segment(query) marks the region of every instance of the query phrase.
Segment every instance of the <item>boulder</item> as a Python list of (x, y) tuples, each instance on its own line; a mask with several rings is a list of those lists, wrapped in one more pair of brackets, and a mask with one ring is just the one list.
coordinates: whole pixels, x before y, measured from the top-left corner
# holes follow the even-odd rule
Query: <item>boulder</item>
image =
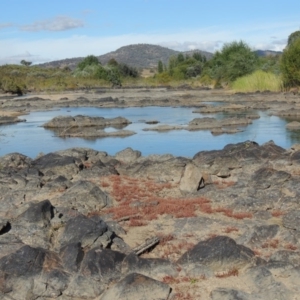
[(84, 214), (92, 212), (98, 212), (103, 208), (110, 204), (110, 200), (107, 194), (102, 191), (97, 185), (89, 181), (79, 180), (81, 181), (76, 182), (73, 186), (68, 189), (59, 197), (53, 199), (53, 204), (75, 209), (80, 212)]
[(186, 165), (183, 176), (180, 181), (180, 185), (179, 187), (182, 192), (192, 193), (197, 191), (202, 187), (204, 187), (204, 180), (201, 172), (199, 168), (193, 164), (191, 163), (190, 163)]
[(189, 250), (180, 257), (177, 263), (182, 265), (187, 264), (187, 265), (196, 263), (200, 263), (207, 266), (216, 271), (223, 271), (229, 269), (233, 267), (238, 268), (245, 265), (250, 264), (254, 261), (254, 254), (252, 250), (244, 246), (236, 244), (234, 240), (226, 236), (219, 236), (200, 242), (190, 250)]
[(83, 215), (79, 215), (74, 218), (71, 218), (66, 224), (62, 232), (58, 238), (57, 243), (57, 248), (61, 249), (69, 244), (77, 243), (81, 243), (82, 248), (100, 245), (104, 245), (105, 246), (111, 242), (112, 232), (108, 231), (107, 225), (103, 220), (98, 217), (93, 217), (89, 218)]
[(115, 158), (123, 163), (128, 164), (135, 162), (141, 155), (141, 152), (139, 151), (134, 150), (131, 148), (127, 148), (123, 150), (117, 153), (116, 152)]
[(32, 161), (33, 167), (38, 170), (44, 175), (51, 177), (52, 176), (62, 175), (68, 179), (70, 179), (82, 169), (82, 164), (81, 160), (73, 157), (67, 156), (63, 156), (53, 153), (49, 153), (38, 158)]
[(138, 257), (135, 253), (131, 253), (125, 257), (122, 263), (122, 274), (136, 273), (143, 274), (143, 275), (155, 278), (161, 278), (165, 276), (174, 276), (178, 275), (178, 271), (176, 270), (176, 266), (168, 260), (164, 259), (156, 258), (142, 258)]
[(103, 300), (109, 300), (113, 299), (118, 300), (129, 300), (133, 299), (138, 300), (145, 300), (143, 299), (152, 300), (168, 300), (172, 289), (166, 284), (162, 282), (158, 281), (146, 276), (137, 273), (133, 273), (126, 276), (103, 294), (100, 299)]

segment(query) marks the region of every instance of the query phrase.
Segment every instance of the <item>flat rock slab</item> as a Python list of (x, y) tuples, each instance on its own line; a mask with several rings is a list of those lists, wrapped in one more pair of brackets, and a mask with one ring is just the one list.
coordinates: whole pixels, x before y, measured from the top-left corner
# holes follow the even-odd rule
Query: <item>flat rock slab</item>
[(104, 127), (118, 125), (127, 125), (131, 123), (130, 121), (125, 118), (119, 117), (108, 119), (110, 118), (96, 117), (92, 117), (86, 116), (78, 115), (73, 117), (71, 116), (59, 116), (55, 117), (51, 120), (43, 125), (43, 127), (48, 128), (59, 128), (80, 127), (88, 127), (95, 126)]
[(19, 119), (18, 117), (6, 116), (0, 116), (0, 125), (9, 124), (11, 124), (21, 122), (26, 122), (26, 120), (24, 119)]

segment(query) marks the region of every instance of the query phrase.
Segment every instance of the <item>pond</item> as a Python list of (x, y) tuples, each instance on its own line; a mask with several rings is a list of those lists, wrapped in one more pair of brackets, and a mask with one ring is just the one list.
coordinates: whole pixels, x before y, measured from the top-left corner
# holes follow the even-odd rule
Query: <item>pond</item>
[[(219, 119), (226, 117), (223, 113), (205, 115), (193, 113), (194, 108), (172, 107), (96, 108), (87, 107), (71, 108), (66, 108), (42, 112), (34, 112), (19, 118), (25, 118), (26, 122), (19, 123), (0, 127), (0, 156), (9, 153), (18, 152), (34, 158), (40, 153), (46, 153), (74, 147), (87, 147), (106, 152), (111, 155), (128, 147), (141, 151), (143, 155), (171, 153), (176, 156), (191, 157), (198, 152), (204, 150), (213, 150), (222, 149), (226, 144), (253, 140), (260, 144), (273, 140), (278, 145), (284, 148), (288, 148), (292, 145), (300, 142), (300, 133), (287, 130), (285, 126), (287, 121), (275, 116), (269, 116), (267, 112), (259, 111), (260, 118), (255, 120), (241, 132), (233, 134), (212, 135), (210, 131), (192, 131), (180, 130), (165, 132), (143, 131), (143, 129), (156, 125), (147, 125), (144, 121), (157, 120), (159, 124), (180, 125), (186, 125), (193, 119), (199, 117), (215, 117)], [(133, 122), (125, 128), (136, 132), (136, 134), (128, 137), (110, 137), (94, 139), (70, 138), (62, 138), (56, 137), (53, 131), (44, 129), (42, 125), (54, 117), (60, 115), (67, 115), (74, 116), (79, 114), (109, 118), (121, 116)], [(115, 129), (107, 128), (107, 131)]]

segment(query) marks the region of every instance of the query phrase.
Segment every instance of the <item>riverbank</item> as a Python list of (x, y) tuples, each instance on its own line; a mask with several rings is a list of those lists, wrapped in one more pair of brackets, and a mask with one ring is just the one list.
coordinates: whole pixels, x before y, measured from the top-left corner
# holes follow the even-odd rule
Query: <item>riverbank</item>
[(183, 88), (155, 88), (153, 89), (145, 88), (104, 89), (85, 90), (73, 92), (48, 93), (32, 94), (29, 93), (21, 97), (8, 96), (4, 94), (0, 95), (1, 104), (0, 109), (1, 114), (23, 113), (39, 110), (46, 110), (55, 107), (64, 107), (68, 106), (73, 107), (83, 106), (106, 107), (132, 107), (155, 106), (197, 106), (201, 107), (206, 102), (217, 102), (248, 105), (250, 108), (261, 103), (267, 103), (276, 111), (282, 109), (284, 104), (288, 107), (300, 106), (297, 100), (299, 100), (299, 95), (291, 93), (283, 93), (261, 92), (244, 94), (242, 93), (233, 93), (232, 91)]

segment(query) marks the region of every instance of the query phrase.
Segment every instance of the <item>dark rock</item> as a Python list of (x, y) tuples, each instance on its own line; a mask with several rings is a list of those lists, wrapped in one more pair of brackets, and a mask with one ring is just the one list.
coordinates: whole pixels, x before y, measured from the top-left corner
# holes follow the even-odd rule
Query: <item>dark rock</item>
[(104, 249), (100, 248), (95, 248), (87, 252), (84, 257), (82, 261), (80, 269), (80, 273), (84, 276), (88, 276), (93, 277), (94, 280), (101, 280), (101, 282), (109, 282), (120, 278), (121, 264), (126, 255), (120, 252), (108, 249)]
[(236, 244), (234, 240), (228, 237), (224, 236), (219, 236), (200, 242), (190, 250), (183, 254), (176, 263), (182, 264), (186, 264), (201, 263), (208, 266), (213, 269), (220, 271), (230, 267), (235, 267), (237, 268), (244, 265), (250, 264), (254, 262), (254, 254), (252, 250), (244, 246)]
[(145, 276), (137, 273), (133, 273), (128, 275), (108, 290), (102, 295), (101, 300), (109, 300), (113, 299), (118, 300), (118, 299), (127, 300), (135, 299), (136, 300), (168, 300), (171, 292), (171, 288), (166, 284)]
[(12, 224), (12, 228), (11, 233), (20, 239), (24, 243), (29, 245), (33, 247), (38, 247), (49, 248), (50, 244), (50, 227), (51, 223), (50, 222), (54, 215), (54, 210), (52, 205), (49, 200), (45, 200), (38, 203), (29, 203), (29, 208), (20, 215), (17, 218)]
[(175, 276), (179, 273), (178, 272), (174, 264), (172, 264), (169, 260), (157, 258), (140, 258), (135, 254), (131, 252), (124, 260), (122, 264), (122, 274), (134, 273), (134, 272), (142, 274), (146, 276), (152, 277)]
[(15, 252), (0, 259), (0, 270), (9, 276), (13, 276), (17, 277), (22, 276), (31, 276), (39, 274), (42, 270), (45, 257), (46, 253), (43, 249), (37, 248), (33, 248), (27, 245), (26, 245)]
[(118, 175), (118, 173), (115, 168), (111, 165), (107, 164), (105, 164), (99, 160), (97, 162), (93, 164), (89, 167), (88, 168), (84, 168), (78, 175), (78, 177), (85, 179), (94, 178), (92, 179), (98, 178), (104, 176), (114, 175)]
[(31, 204), (29, 208), (22, 214), (18, 217), (18, 220), (24, 222), (24, 223), (28, 222), (29, 223), (36, 223), (40, 222), (44, 224), (46, 227), (50, 222), (51, 218), (54, 216), (53, 207), (50, 201), (49, 200), (45, 200), (40, 202), (35, 204), (35, 203)]
[(81, 246), (81, 243), (72, 243), (67, 245), (60, 250), (60, 255), (64, 269), (69, 272), (76, 272), (78, 271), (84, 255), (84, 253)]
[(82, 215), (80, 215), (74, 218), (73, 218), (68, 221), (60, 238), (59, 243), (61, 248), (69, 244), (76, 243), (81, 243), (83, 248), (94, 245), (96, 243), (100, 236), (104, 235), (105, 232), (107, 232), (107, 224), (100, 219), (95, 219), (86, 217)]
[(55, 175), (60, 175), (66, 177), (67, 179), (71, 179), (82, 167), (81, 161), (75, 158), (68, 156), (62, 156), (54, 153), (50, 153), (32, 161), (32, 163), (33, 167), (37, 169), (44, 175), (52, 176)]

